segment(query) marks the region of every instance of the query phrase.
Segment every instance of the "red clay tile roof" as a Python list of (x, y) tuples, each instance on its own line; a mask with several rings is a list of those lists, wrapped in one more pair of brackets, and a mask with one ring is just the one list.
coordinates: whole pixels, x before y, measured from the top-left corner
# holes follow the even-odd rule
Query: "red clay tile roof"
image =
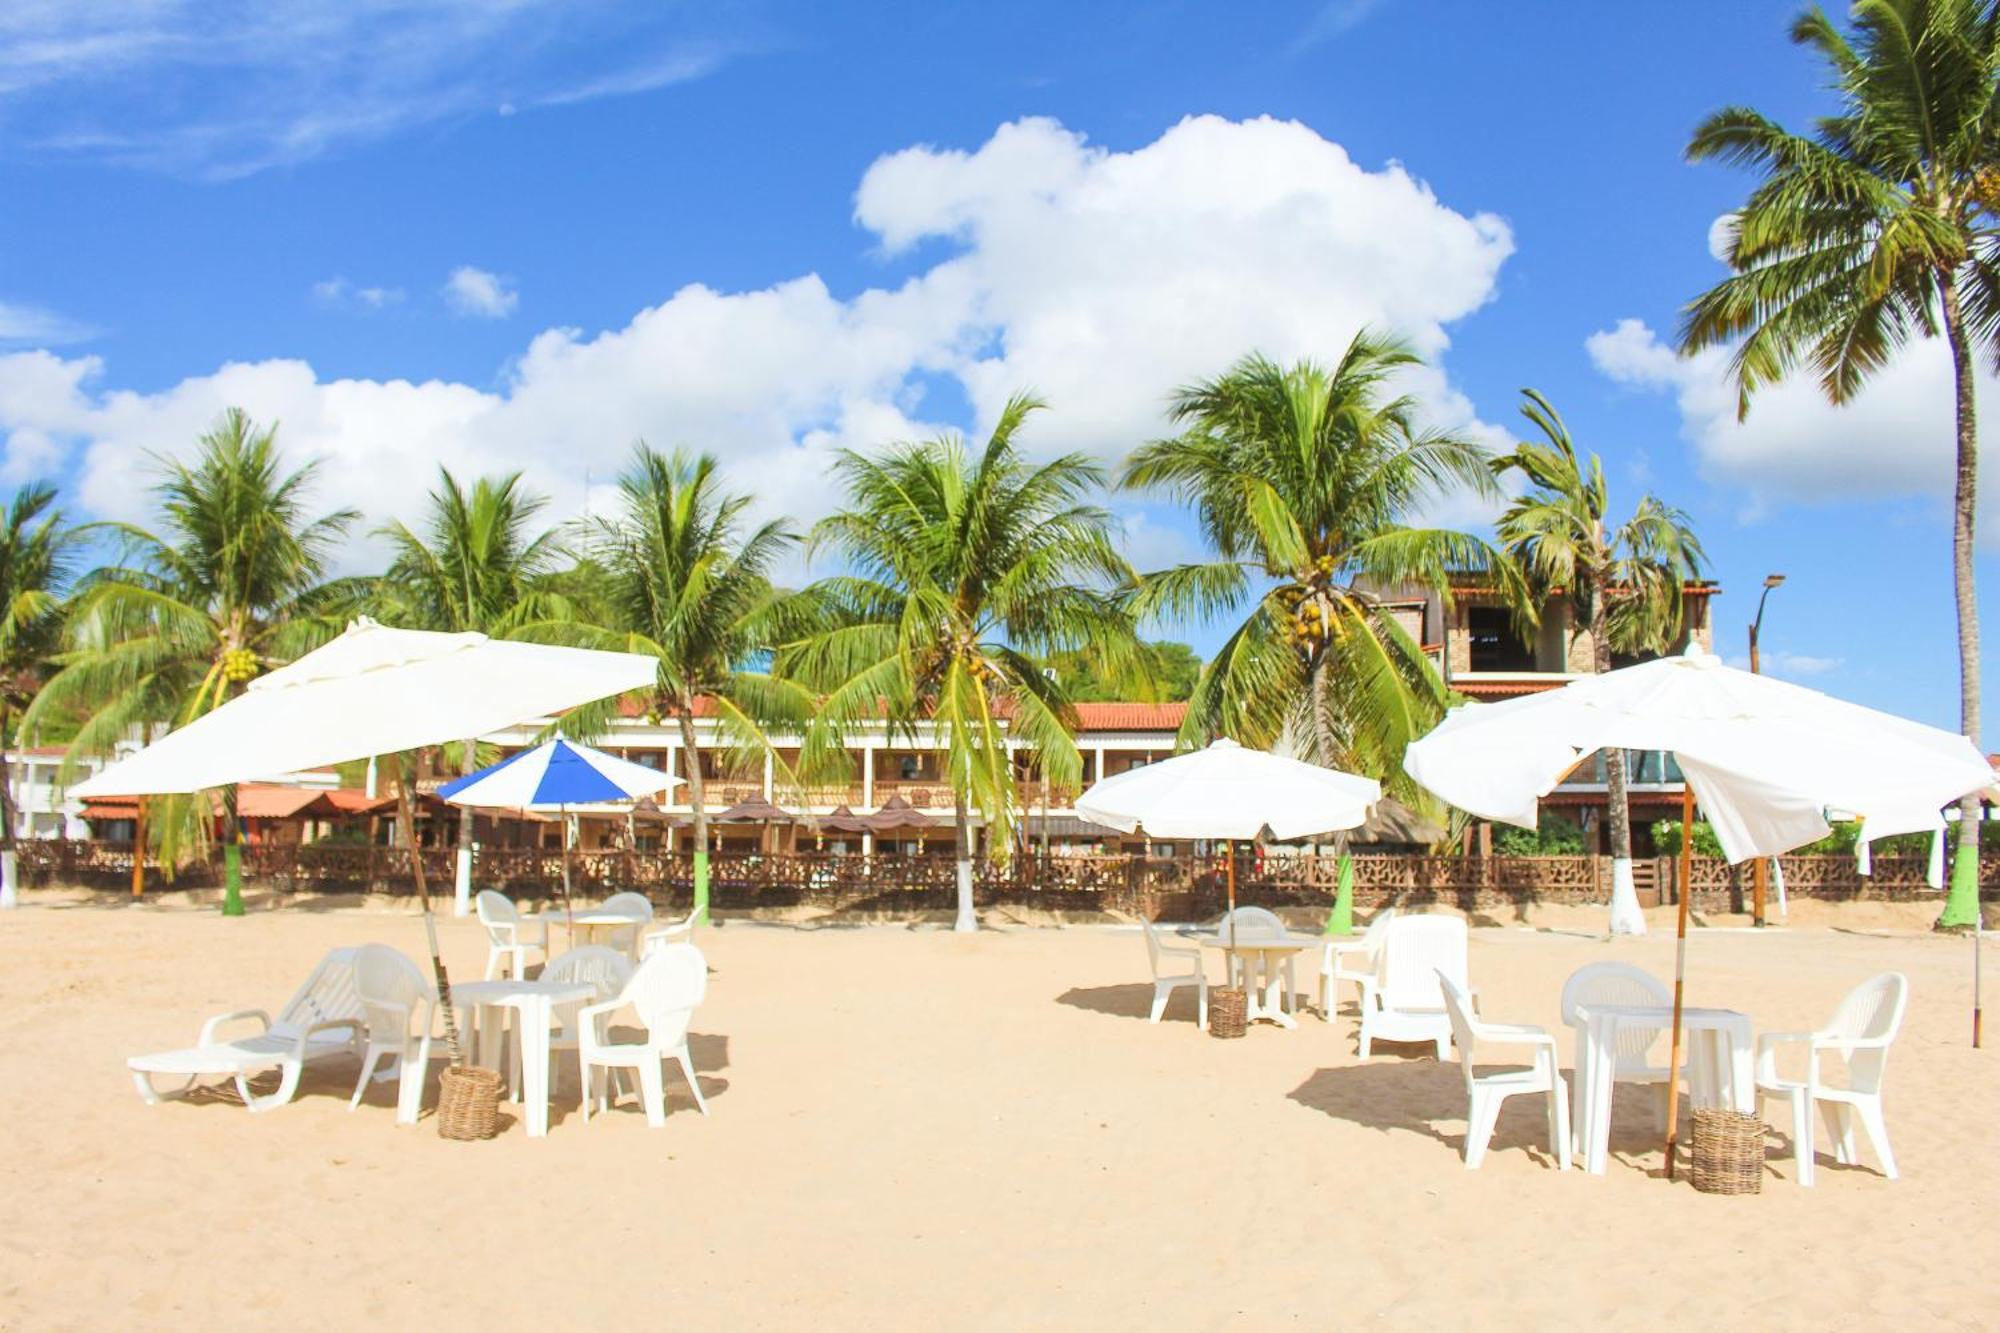
[(1187, 704), (1183, 702), (1157, 704), (1132, 702), (1086, 702), (1075, 704), (1079, 731), (1177, 731), (1185, 715)]

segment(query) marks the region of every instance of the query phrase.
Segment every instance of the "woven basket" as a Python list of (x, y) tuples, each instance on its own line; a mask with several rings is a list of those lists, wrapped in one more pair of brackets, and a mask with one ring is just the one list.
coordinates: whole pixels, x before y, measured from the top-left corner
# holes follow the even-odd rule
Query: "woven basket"
[(494, 1136), (498, 1127), (498, 1104), (501, 1082), (499, 1071), (477, 1066), (465, 1067), (449, 1066), (441, 1074), (437, 1119), (439, 1136), (455, 1140), (485, 1140)]
[(1694, 1109), (1691, 1154), (1691, 1177), (1694, 1188), (1705, 1193), (1735, 1195), (1760, 1193), (1764, 1169), (1764, 1127), (1761, 1119), (1752, 1114), (1719, 1108)]
[(1209, 1000), (1209, 1030), (1212, 1036), (1220, 1038), (1243, 1038), (1247, 1031), (1247, 991), (1240, 987), (1223, 987), (1210, 990)]

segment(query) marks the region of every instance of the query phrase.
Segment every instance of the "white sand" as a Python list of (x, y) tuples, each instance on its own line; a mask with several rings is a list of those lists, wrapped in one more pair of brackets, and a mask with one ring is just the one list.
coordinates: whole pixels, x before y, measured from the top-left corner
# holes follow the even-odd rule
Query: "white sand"
[[(405, 912), (287, 908), (233, 921), (184, 907), (121, 907), (30, 893), (28, 907), (0, 918), (0, 1124), (0, 1327), (291, 1327), (1120, 1328), (1577, 1326), (1606, 1320), (1622, 1328), (1933, 1326), (1984, 1328), (2000, 1323), (2000, 1281), (1990, 1275), (2000, 1171), (2000, 1050), (1967, 1046), (1968, 943), (1922, 934), (1909, 911), (1855, 910), (1850, 928), (1701, 932), (1690, 942), (1690, 1002), (1744, 1008), (1762, 1029), (1814, 1026), (1854, 981), (1892, 967), (1913, 979), (1911, 1013), (1890, 1065), (1888, 1113), (1904, 1179), (1821, 1159), (1817, 1187), (1802, 1191), (1775, 1155), (1761, 1196), (1717, 1199), (1666, 1181), (1642, 1096), (1621, 1093), (1607, 1177), (1552, 1170), (1534, 1102), (1512, 1104), (1481, 1172), (1462, 1169), (1463, 1096), (1456, 1068), (1402, 1053), (1356, 1063), (1351, 1018), (1219, 1043), (1195, 1030), (1189, 994), (1149, 1027), (1143, 945), (1132, 931), (1012, 929), (968, 938), (892, 927), (798, 930), (735, 924), (703, 935), (715, 976), (694, 1043), (713, 1115), (699, 1118), (683, 1090), (658, 1132), (630, 1105), (585, 1126), (565, 1096), (548, 1139), (530, 1142), (517, 1122), (494, 1143), (463, 1145), (395, 1125), (389, 1084), (350, 1115), (351, 1070), (337, 1064), (309, 1077), (297, 1104), (254, 1118), (225, 1096), (147, 1108), (130, 1088), (124, 1056), (189, 1043), (206, 1014), (249, 1004), (276, 1009), (327, 946), (380, 939), (421, 957), (421, 921)], [(1475, 931), (1470, 966), (1489, 1016), (1555, 1026), (1560, 981), (1583, 962), (1619, 957), (1668, 974), (1672, 939), (1608, 942), (1582, 934), (1499, 926)], [(447, 962), (466, 979), (485, 961), (474, 927), (447, 922)]]

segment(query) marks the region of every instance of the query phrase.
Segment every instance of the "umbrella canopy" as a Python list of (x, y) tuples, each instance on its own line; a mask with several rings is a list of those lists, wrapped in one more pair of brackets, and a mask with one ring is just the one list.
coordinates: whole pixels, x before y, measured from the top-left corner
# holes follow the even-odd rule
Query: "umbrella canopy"
[(1992, 768), (1968, 738), (1843, 701), (1810, 689), (1725, 666), (1715, 657), (1692, 646), (1687, 653), (1585, 678), (1559, 689), (1496, 704), (1465, 704), (1405, 752), (1405, 770), (1445, 801), (1481, 817), (1534, 828), (1538, 802), (1590, 753), (1607, 748), (1672, 751), (1731, 862), (1779, 854), (1827, 835), (1829, 808), (1863, 817), (1870, 837), (1932, 830), (1941, 807), (1993, 783)]
[(70, 789), (77, 796), (189, 793), (247, 780), (460, 740), (655, 683), (658, 663), (643, 655), (494, 640), (479, 634), (449, 634), (385, 628), (364, 617), (323, 647), (250, 683), (244, 694)]
[(819, 829), (825, 831), (863, 833), (871, 831), (873, 827), (866, 817), (855, 815), (844, 802), (827, 815), (816, 817), (815, 823)]
[(1275, 838), (1286, 839), (1360, 826), (1381, 797), (1380, 785), (1374, 780), (1244, 747), (1224, 737), (1206, 748), (1099, 781), (1077, 799), (1075, 808), (1081, 817), (1129, 833), (1142, 828), (1150, 837), (1252, 840), (1268, 829)]
[(799, 817), (760, 797), (752, 797), (736, 804), (710, 817), (712, 823), (790, 823), (799, 822)]
[(933, 827), (941, 823), (938, 819), (915, 808), (899, 794), (893, 796), (872, 815), (860, 817), (868, 825), (864, 831), (879, 833)]
[(559, 808), (630, 799), (669, 789), (683, 780), (558, 737), (442, 786), (437, 793), (442, 799), (457, 805), (535, 809)]

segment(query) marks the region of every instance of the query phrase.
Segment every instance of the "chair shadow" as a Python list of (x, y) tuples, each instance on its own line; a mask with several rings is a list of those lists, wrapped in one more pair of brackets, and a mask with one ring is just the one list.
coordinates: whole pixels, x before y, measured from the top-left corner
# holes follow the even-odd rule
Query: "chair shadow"
[[(1461, 1072), (1455, 1064), (1439, 1065), (1434, 1059), (1320, 1068), (1289, 1094), (1288, 1099), (1333, 1118), (1385, 1133), (1410, 1133), (1432, 1138), (1462, 1158), (1467, 1134), (1440, 1128), (1438, 1122), (1465, 1121), (1467, 1100)], [(1523, 1150), (1539, 1165), (1555, 1168), (1556, 1160), (1549, 1148), (1545, 1100), (1539, 1096), (1520, 1096), (1505, 1101), (1487, 1153)]]
[[(1150, 1018), (1154, 989), (1151, 983), (1131, 983), (1098, 987), (1074, 987), (1055, 998), (1057, 1003), (1110, 1016), (1144, 1021)], [(1198, 999), (1194, 986), (1176, 988), (1170, 999), (1161, 1021), (1175, 1020), (1196, 1021), (1198, 1014)]]

